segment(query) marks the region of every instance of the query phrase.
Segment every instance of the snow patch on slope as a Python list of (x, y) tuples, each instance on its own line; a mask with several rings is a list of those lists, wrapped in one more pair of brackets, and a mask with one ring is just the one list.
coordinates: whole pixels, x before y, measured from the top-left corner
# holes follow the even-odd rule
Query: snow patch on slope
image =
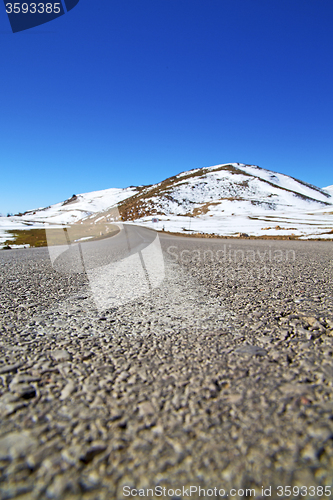
[(113, 188), (87, 193), (79, 194), (64, 202), (58, 203), (49, 207), (32, 210), (21, 216), (0, 217), (0, 244), (15, 238), (5, 231), (13, 230), (25, 230), (33, 228), (44, 228), (49, 227), (58, 228), (75, 223), (94, 214), (104, 211), (117, 205), (125, 199), (132, 196), (138, 192), (136, 188), (129, 187), (124, 189), (120, 188)]
[(53, 205), (49, 207), (28, 212), (19, 218), (22, 220), (32, 222), (47, 222), (51, 224), (68, 224), (76, 222), (87, 216), (100, 212), (117, 205), (122, 201), (127, 198), (134, 195), (137, 191), (135, 188), (112, 188), (88, 193), (79, 194), (73, 201), (68, 200), (64, 202)]

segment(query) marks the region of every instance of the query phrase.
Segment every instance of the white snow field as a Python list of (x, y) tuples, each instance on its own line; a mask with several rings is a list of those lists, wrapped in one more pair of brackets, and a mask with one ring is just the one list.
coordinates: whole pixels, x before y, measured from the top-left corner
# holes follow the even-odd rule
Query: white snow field
[(327, 192), (332, 196), (333, 196), (333, 185), (329, 186), (326, 187), (322, 189)]
[[(278, 173), (255, 166), (234, 163), (213, 166), (184, 172), (152, 186), (129, 187), (124, 189), (114, 188), (82, 194), (58, 204), (30, 211), (20, 216), (0, 217), (0, 244), (9, 239), (7, 230), (69, 225), (83, 221), (97, 223), (99, 213), (101, 220), (112, 207), (118, 207), (123, 218), (122, 222), (140, 225), (154, 229), (186, 234), (196, 233), (213, 234), (223, 236), (237, 236), (243, 233), (252, 236), (296, 236), (301, 239), (333, 239), (333, 186), (319, 188), (295, 179), (287, 175)], [(122, 209), (124, 200), (126, 204), (125, 217)]]

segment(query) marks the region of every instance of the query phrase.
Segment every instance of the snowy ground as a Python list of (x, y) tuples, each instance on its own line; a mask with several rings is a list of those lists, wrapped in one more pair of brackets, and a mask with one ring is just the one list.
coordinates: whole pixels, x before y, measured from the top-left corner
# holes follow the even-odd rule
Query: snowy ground
[[(304, 239), (320, 238), (333, 240), (333, 206), (310, 211), (280, 212), (261, 212), (252, 208), (252, 212), (246, 212), (245, 207), (238, 213), (232, 213), (228, 210), (222, 213), (213, 208), (207, 214), (196, 217), (190, 217), (178, 215), (158, 216), (158, 222), (152, 222), (153, 218), (151, 216), (128, 222), (160, 231), (166, 231), (186, 234), (201, 233), (229, 236), (236, 236), (240, 233), (256, 236), (278, 236), (294, 235)], [(0, 245), (11, 237), (6, 230), (53, 227), (62, 227), (70, 224), (72, 214), (68, 212), (66, 218), (66, 214), (59, 215), (49, 220), (24, 223), (20, 217), (0, 217)]]
[(197, 218), (181, 216), (159, 216), (157, 224), (153, 222), (151, 217), (134, 221), (134, 223), (160, 231), (164, 229), (166, 231), (189, 234), (194, 233), (199, 233), (214, 234), (223, 236), (236, 236), (240, 233), (243, 233), (254, 236), (289, 236), (294, 235), (304, 239), (310, 238), (333, 239), (333, 207), (332, 207), (309, 212), (296, 212), (292, 213), (285, 212), (271, 214), (266, 212), (249, 215), (243, 214), (207, 214)]

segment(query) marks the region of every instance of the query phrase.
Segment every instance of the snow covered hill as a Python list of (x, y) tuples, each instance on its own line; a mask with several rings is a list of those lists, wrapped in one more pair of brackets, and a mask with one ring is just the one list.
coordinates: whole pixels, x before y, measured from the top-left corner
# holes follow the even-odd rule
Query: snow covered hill
[(114, 188), (76, 195), (63, 202), (44, 208), (34, 209), (18, 215), (7, 217), (0, 217), (0, 244), (9, 239), (13, 239), (8, 236), (7, 230), (25, 230), (35, 228), (45, 228), (49, 227), (58, 228), (67, 225), (71, 225), (105, 211), (110, 207), (116, 206), (126, 198), (130, 197), (137, 192), (136, 188), (129, 187), (124, 189), (118, 188)]
[(28, 211), (21, 215), (19, 220), (35, 223), (42, 223), (46, 222), (50, 224), (69, 224), (74, 223), (87, 217), (105, 210), (112, 206), (116, 206), (125, 199), (132, 196), (137, 193), (137, 189), (129, 187), (125, 189), (118, 188), (114, 188), (98, 191), (76, 195), (63, 202), (47, 207)]
[[(333, 220), (333, 193), (324, 190), (288, 176), (254, 166), (236, 163), (215, 166), (184, 172), (155, 185), (145, 187), (133, 196), (120, 203), (119, 210), (123, 220), (146, 225), (152, 227), (177, 232), (200, 232), (220, 235), (233, 236), (242, 233), (258, 236), (291, 236), (315, 238), (333, 238)], [(158, 223), (152, 223), (152, 217), (160, 219)]]
[(194, 170), (182, 173), (153, 186), (148, 186), (141, 190), (129, 199), (125, 199), (120, 205), (125, 220), (134, 220), (146, 215), (179, 215), (198, 216), (212, 212), (213, 216), (217, 212), (232, 214), (236, 212), (253, 213), (264, 210), (271, 211), (289, 209), (298, 210), (328, 206), (333, 203), (333, 199), (331, 195), (323, 190), (292, 178), (286, 175), (277, 173), (253, 166), (237, 164), (228, 164)]
[(180, 233), (201, 233), (231, 236), (236, 236), (243, 233), (256, 236), (295, 236), (301, 238), (318, 238), (333, 239), (333, 186), (322, 189), (285, 175), (264, 169), (257, 166), (235, 163), (218, 165), (184, 172), (153, 185), (121, 189), (113, 188), (95, 192), (75, 195), (64, 202), (48, 207), (27, 212), (19, 216), (0, 218), (0, 230), (20, 228), (41, 227), (78, 223), (83, 220), (94, 225), (100, 218), (107, 219), (107, 213), (116, 206), (122, 222), (138, 224), (156, 229)]

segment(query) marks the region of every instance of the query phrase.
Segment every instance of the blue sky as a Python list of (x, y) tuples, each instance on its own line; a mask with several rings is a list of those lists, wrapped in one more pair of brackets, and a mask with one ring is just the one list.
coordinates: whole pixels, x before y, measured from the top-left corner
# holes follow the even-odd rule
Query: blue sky
[(0, 5), (0, 91), (0, 213), (17, 212), (62, 201), (73, 194), (112, 187), (154, 183), (188, 169), (228, 162), (244, 162), (285, 173), (322, 187), (333, 183), (333, 0), (80, 0), (79, 4), (69, 13), (47, 24), (12, 35), (4, 6)]

